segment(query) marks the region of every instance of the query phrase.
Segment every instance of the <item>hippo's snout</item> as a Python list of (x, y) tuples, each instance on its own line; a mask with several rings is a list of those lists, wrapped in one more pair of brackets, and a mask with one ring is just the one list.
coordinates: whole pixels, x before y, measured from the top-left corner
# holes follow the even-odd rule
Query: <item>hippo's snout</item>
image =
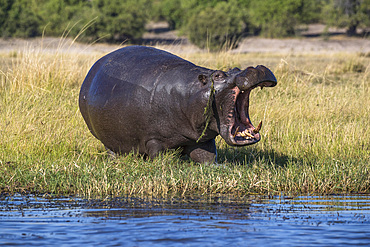
[(257, 67), (249, 67), (237, 74), (235, 78), (235, 82), (239, 89), (243, 91), (248, 90), (250, 90), (258, 86), (262, 87), (260, 88), (267, 87), (272, 87), (276, 86), (277, 82), (277, 81), (273, 73), (266, 67), (262, 65), (258, 65)]

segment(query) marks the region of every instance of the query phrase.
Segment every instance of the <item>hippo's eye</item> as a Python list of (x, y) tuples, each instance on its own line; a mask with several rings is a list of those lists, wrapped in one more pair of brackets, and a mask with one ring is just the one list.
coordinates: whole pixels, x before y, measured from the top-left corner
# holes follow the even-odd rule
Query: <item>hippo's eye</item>
[(214, 81), (223, 82), (227, 81), (226, 80), (227, 75), (222, 71), (216, 71), (213, 75), (213, 77)]

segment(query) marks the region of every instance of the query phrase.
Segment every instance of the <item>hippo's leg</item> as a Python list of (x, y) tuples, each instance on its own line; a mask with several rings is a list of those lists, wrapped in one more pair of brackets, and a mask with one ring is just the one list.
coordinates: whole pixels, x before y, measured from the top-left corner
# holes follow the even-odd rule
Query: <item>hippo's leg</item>
[(160, 152), (164, 150), (161, 142), (155, 139), (152, 139), (146, 142), (146, 153), (148, 154), (150, 158), (152, 158), (156, 157), (159, 153)]
[(217, 152), (216, 148), (215, 141), (214, 139), (209, 140), (209, 141), (201, 143), (197, 143), (196, 145), (184, 147), (184, 154), (186, 154), (190, 156), (190, 158), (196, 162), (202, 163), (206, 163), (210, 164), (216, 162), (217, 162)]

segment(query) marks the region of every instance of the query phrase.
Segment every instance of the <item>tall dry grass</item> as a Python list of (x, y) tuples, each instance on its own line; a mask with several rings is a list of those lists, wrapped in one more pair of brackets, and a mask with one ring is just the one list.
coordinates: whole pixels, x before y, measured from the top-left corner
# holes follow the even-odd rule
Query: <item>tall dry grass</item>
[(369, 56), (361, 54), (301, 55), (271, 54), (233, 54), (229, 52), (182, 55), (196, 64), (217, 69), (225, 69), (237, 66), (244, 68), (251, 65), (264, 64), (273, 70), (279, 81), (276, 87), (253, 91), (251, 98), (251, 120), (256, 123), (263, 119), (262, 139), (257, 145), (243, 148), (234, 148), (226, 145), (221, 138), (217, 139), (220, 166), (204, 166), (181, 158), (178, 151), (167, 151), (154, 160), (146, 160), (142, 157), (130, 154), (112, 159), (104, 150), (102, 145), (90, 134), (79, 113), (77, 100), (80, 86), (89, 68), (102, 54), (90, 54), (74, 52), (67, 52), (63, 49), (56, 49), (53, 53), (39, 48), (1, 54), (2, 61), (0, 71), (0, 187), (2, 192), (22, 192), (66, 194), (76, 194), (89, 197), (101, 196), (140, 195), (167, 196), (171, 195), (227, 193), (241, 196), (250, 193), (277, 193), (281, 192), (300, 193), (370, 192), (370, 137)]

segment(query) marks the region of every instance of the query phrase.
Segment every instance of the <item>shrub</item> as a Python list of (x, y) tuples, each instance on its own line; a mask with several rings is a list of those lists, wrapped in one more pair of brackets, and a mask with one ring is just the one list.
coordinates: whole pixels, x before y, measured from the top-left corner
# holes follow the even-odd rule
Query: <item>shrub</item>
[(155, 4), (155, 11), (157, 12), (154, 14), (158, 16), (153, 16), (153, 19), (162, 19), (169, 23), (169, 28), (172, 30), (179, 29), (182, 25), (184, 21), (184, 16), (186, 12), (181, 6), (181, 0), (162, 0)]
[(34, 37), (40, 35), (39, 26), (41, 22), (41, 18), (37, 15), (36, 6), (37, 6), (34, 1), (24, 0), (20, 0), (10, 1), (2, 0), (1, 2), (0, 21), (1, 35), (4, 37), (23, 37), (21, 38), (30, 37)]
[(347, 35), (351, 36), (356, 34), (358, 28), (365, 28), (370, 26), (370, 0), (329, 0), (323, 9), (323, 19), (326, 24), (333, 26), (345, 28), (347, 29)]
[(186, 32), (190, 41), (201, 48), (208, 48), (213, 51), (226, 47), (227, 48), (233, 48), (237, 46), (241, 35), (245, 27), (244, 19), (244, 15), (237, 3), (237, 1), (230, 1), (228, 2), (219, 2), (213, 7), (209, 6), (205, 8), (201, 7), (194, 10), (186, 26)]
[(122, 42), (128, 40), (136, 40), (141, 38), (145, 30), (145, 25), (148, 19), (148, 12), (150, 9), (150, 5), (151, 1), (147, 0), (127, 0), (123, 1), (119, 0), (95, 0), (93, 4), (94, 11), (99, 15), (96, 22), (94, 31), (90, 31), (90, 35), (95, 35), (97, 38), (112, 42)]
[(312, 1), (296, 0), (262, 0), (260, 1), (252, 1), (249, 11), (251, 21), (255, 27), (255, 28), (260, 29), (261, 34), (267, 37), (272, 38), (284, 37), (294, 35), (296, 27), (303, 22), (306, 23), (318, 17), (313, 14), (314, 10), (319, 7), (319, 6)]
[[(55, 36), (59, 36), (73, 26), (77, 25), (81, 20), (81, 14), (88, 6), (90, 10), (90, 19), (91, 17), (91, 4), (84, 0), (39, 0), (41, 5), (39, 10), (39, 14), (42, 19), (41, 29), (45, 29), (47, 35)], [(72, 33), (73, 35), (77, 34), (77, 30), (72, 29)]]

